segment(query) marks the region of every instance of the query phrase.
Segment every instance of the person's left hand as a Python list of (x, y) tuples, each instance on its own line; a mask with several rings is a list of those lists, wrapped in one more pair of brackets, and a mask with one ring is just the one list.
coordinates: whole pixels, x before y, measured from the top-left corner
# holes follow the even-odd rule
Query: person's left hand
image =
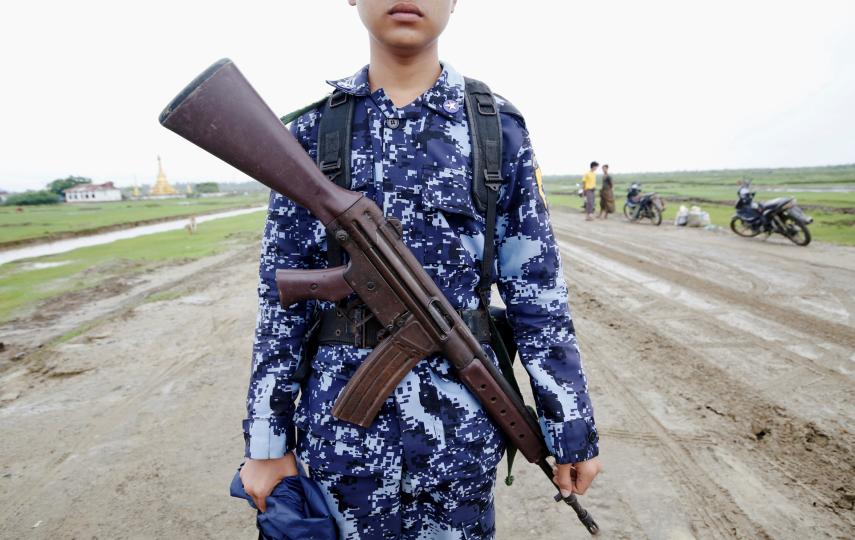
[(553, 480), (560, 490), (563, 497), (567, 497), (571, 494), (583, 495), (587, 490), (597, 475), (602, 471), (603, 467), (599, 457), (595, 457), (591, 459), (573, 464), (558, 464), (553, 467)]

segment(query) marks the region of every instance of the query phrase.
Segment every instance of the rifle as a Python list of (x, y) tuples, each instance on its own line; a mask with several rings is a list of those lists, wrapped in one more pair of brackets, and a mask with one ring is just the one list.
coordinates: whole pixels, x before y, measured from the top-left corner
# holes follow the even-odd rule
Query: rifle
[[(337, 300), (355, 291), (384, 328), (385, 337), (364, 360), (336, 402), (332, 412), (337, 418), (363, 426), (370, 425), (386, 398), (409, 371), (425, 356), (441, 352), (455, 368), (459, 378), (476, 396), (513, 445), (552, 480), (552, 468), (547, 459), (549, 453), (535, 417), (488, 358), (475, 337), (402, 240), (400, 223), (386, 219), (373, 201), (329, 181), (232, 62), (223, 58), (204, 71), (173, 99), (160, 115), (160, 124), (309, 210), (349, 254), (349, 263), (344, 267), (316, 270), (277, 270), (276, 277), (281, 303), (286, 306), (305, 299)], [(559, 492), (555, 499), (569, 504), (592, 535), (599, 529), (590, 514), (582, 508), (573, 494), (563, 498)]]

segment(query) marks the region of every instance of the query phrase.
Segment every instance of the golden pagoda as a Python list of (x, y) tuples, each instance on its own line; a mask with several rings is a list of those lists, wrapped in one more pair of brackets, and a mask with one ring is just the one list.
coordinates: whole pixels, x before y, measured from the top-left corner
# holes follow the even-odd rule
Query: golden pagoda
[(140, 193), (139, 187), (135, 184), (134, 184), (132, 192), (132, 197), (135, 198), (140, 198), (141, 194)]
[(177, 195), (177, 191), (170, 185), (163, 170), (160, 156), (158, 156), (158, 175), (155, 184), (151, 189), (149, 195), (153, 196)]
[(193, 190), (192, 186), (193, 185), (188, 183), (186, 187), (186, 193), (189, 195), (193, 194)]

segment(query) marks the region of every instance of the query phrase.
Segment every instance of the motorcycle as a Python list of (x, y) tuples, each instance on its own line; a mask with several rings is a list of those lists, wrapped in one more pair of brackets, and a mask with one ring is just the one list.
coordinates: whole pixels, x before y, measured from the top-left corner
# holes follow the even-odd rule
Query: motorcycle
[(627, 199), (623, 207), (624, 216), (630, 221), (634, 222), (643, 219), (648, 219), (655, 225), (659, 226), (662, 222), (662, 216), (665, 206), (663, 199), (655, 192), (647, 194), (642, 194), (641, 184), (637, 183), (632, 183), (628, 189), (627, 195)]
[(754, 237), (764, 232), (767, 238), (773, 233), (780, 233), (798, 246), (807, 246), (811, 240), (811, 236), (807, 226), (813, 222), (812, 218), (804, 214), (800, 207), (796, 205), (796, 199), (791, 197), (779, 197), (760, 204), (754, 200), (756, 192), (751, 191), (749, 182), (741, 185), (738, 191), (738, 200), (735, 206), (736, 212), (731, 221), (730, 226), (733, 232), (740, 236), (747, 237)]

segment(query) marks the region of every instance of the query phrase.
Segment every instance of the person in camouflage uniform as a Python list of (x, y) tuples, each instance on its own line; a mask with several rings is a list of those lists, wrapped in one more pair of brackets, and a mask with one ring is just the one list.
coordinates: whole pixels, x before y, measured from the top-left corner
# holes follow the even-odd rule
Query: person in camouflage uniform
[[(469, 390), (457, 379), (448, 361), (437, 354), (424, 359), (402, 380), (368, 429), (339, 420), (330, 413), (335, 400), (370, 349), (340, 344), (321, 345), (311, 363), (311, 374), (302, 385), (293, 379), (313, 311), (333, 306), (325, 302), (308, 301), (281, 308), (274, 279), (277, 268), (326, 268), (326, 230), (317, 219), (285, 197), (272, 192), (262, 241), (258, 315), (244, 429), (247, 461), (240, 474), (246, 489), (263, 511), (265, 494), (283, 477), (294, 473), (294, 450), (324, 491), (344, 539), (404, 538), (451, 539), (495, 537), (493, 497), (497, 465), (504, 453), (505, 439)], [(352, 128), (350, 188), (374, 200), (387, 216), (401, 221), (404, 241), (456, 309), (477, 309), (480, 303), (476, 288), (484, 245), (485, 217), (476, 210), (472, 198), (471, 137), (464, 105), (464, 78), (447, 63), (440, 64), (434, 44), (422, 45), (437, 71), (426, 71), (422, 91), (403, 97), (381, 68), (388, 63), (377, 35), (403, 40), (399, 25), (439, 35), (453, 9), (454, 1), (409, 2), (404, 6), (382, 0), (353, 1), (372, 35), (372, 62), (354, 75), (329, 84), (355, 98)], [(599, 470), (597, 432), (568, 306), (559, 250), (551, 228), (539, 172), (524, 121), (512, 106), (497, 97), (503, 134), (502, 186), (499, 197), (494, 278), (507, 309), (521, 359), (530, 376), (543, 434), (558, 465), (556, 478), (564, 491), (583, 493)], [(289, 128), (315, 161), (321, 110), (319, 105), (296, 119)], [(497, 362), (490, 345), (484, 345), (489, 358)]]

